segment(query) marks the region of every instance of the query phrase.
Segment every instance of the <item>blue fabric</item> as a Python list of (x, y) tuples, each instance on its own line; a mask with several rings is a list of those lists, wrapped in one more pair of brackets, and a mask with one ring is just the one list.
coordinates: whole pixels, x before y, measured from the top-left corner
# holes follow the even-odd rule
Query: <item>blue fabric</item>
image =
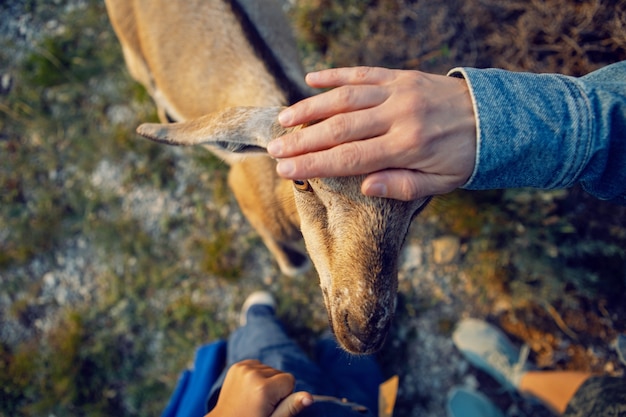
[(606, 67), (579, 78), (553, 74), (518, 73), (495, 69), (455, 68), (448, 75), (463, 77), (468, 83), (477, 119), (477, 152), (474, 172), (462, 189), (490, 189), (524, 187), (547, 189), (565, 188), (578, 184), (597, 198), (626, 205), (626, 60)]
[(182, 372), (177, 384), (175, 390), (170, 399), (166, 407), (161, 415), (163, 417), (176, 417), (177, 411), (184, 396), (192, 373), (189, 369)]
[(617, 337), (615, 345), (618, 355), (619, 358), (622, 364), (626, 365), (626, 334), (621, 334)]
[(218, 341), (204, 345), (197, 349), (195, 357), (193, 369), (184, 371), (180, 377), (177, 386), (161, 416), (164, 417), (203, 417), (206, 413), (206, 402), (210, 389), (219, 376), (224, 367), (226, 356), (226, 343), (223, 339)]
[(340, 348), (332, 337), (328, 336), (321, 339), (317, 346), (315, 361), (309, 358), (303, 350), (285, 332), (281, 324), (276, 318), (272, 308), (262, 305), (256, 305), (249, 308), (246, 325), (236, 330), (229, 339), (227, 350), (227, 366), (212, 388), (207, 410), (212, 409), (216, 402), (227, 371), (231, 365), (245, 359), (256, 359), (267, 365), (292, 374), (296, 380), (295, 391), (307, 391), (313, 394), (346, 398), (350, 401), (365, 406), (370, 410), (369, 414), (356, 412), (347, 407), (330, 403), (315, 403), (303, 411), (302, 416), (322, 416), (326, 415), (341, 416), (376, 416), (378, 409), (378, 387), (383, 381), (382, 372), (372, 356), (354, 356), (347, 353)]

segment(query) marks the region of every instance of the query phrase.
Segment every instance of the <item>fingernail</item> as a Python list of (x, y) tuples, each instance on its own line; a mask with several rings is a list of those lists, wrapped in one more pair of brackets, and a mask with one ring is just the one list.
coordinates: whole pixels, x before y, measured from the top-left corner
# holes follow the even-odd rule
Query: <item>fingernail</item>
[(293, 118), (293, 112), (291, 109), (287, 108), (279, 113), (278, 118), (279, 123), (284, 126), (288, 126), (291, 121)]
[(386, 197), (387, 195), (387, 188), (385, 184), (381, 183), (373, 183), (368, 186), (365, 191), (365, 194), (369, 196), (380, 197)]
[(313, 404), (313, 400), (311, 398), (307, 397), (306, 397), (302, 399), (302, 405), (304, 405), (306, 407), (311, 406), (309, 405)]
[(295, 170), (295, 165), (292, 161), (288, 160), (281, 160), (283, 161), (279, 161), (276, 168), (277, 172), (280, 176), (286, 177), (290, 177), (293, 173)]
[(280, 140), (273, 140), (268, 143), (267, 148), (267, 152), (272, 156), (276, 157), (280, 157), (281, 155), (282, 148), (282, 144)]
[(319, 71), (314, 71), (316, 72), (311, 72), (307, 73), (305, 77), (305, 81), (308, 83), (317, 81), (319, 78)]

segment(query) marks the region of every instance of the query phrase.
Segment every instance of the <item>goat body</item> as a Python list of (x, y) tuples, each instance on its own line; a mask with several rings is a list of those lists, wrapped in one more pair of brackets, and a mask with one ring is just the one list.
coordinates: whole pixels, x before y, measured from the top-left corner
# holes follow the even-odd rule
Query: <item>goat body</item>
[(319, 178), (295, 183), (280, 178), (275, 172), (275, 161), (268, 156), (265, 149), (270, 140), (288, 132), (277, 123), (277, 116), (281, 108), (314, 93), (303, 82), (304, 77), (293, 36), (279, 0), (105, 0), (110, 19), (122, 46), (126, 63), (131, 75), (146, 88), (156, 102), (162, 124), (144, 124), (138, 128), (138, 133), (155, 141), (176, 145), (204, 145), (230, 165), (229, 184), (244, 214), (257, 231), (285, 274), (294, 275), (307, 269), (309, 261), (299, 244), (303, 237), (310, 258), (318, 273), (331, 327), (343, 348), (353, 353), (373, 353), (382, 346), (391, 323), (396, 303), (398, 257), (412, 219), (426, 203), (426, 199), (409, 202), (367, 197), (359, 191), (363, 177)]

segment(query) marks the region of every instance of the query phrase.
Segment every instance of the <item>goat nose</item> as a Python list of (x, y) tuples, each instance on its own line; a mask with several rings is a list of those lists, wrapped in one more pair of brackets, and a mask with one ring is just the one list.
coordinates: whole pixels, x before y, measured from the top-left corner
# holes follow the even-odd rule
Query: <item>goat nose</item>
[(365, 345), (369, 344), (369, 339), (370, 333), (368, 329), (369, 327), (368, 323), (363, 323), (355, 318), (354, 316), (348, 315), (346, 317), (346, 324), (352, 336), (356, 338)]
[(346, 311), (341, 328), (336, 334), (341, 341), (342, 346), (348, 351), (355, 354), (370, 354), (379, 350), (384, 342), (388, 327), (386, 324), (383, 329), (377, 325), (379, 321), (373, 318), (359, 320), (359, 315), (350, 315)]

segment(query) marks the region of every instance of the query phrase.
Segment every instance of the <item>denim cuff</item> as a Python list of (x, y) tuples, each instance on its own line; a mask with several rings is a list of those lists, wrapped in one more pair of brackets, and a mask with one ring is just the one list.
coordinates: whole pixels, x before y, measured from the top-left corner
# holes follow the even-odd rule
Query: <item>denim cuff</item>
[(492, 189), (526, 187), (549, 189), (570, 187), (580, 177), (590, 153), (589, 145), (593, 130), (593, 126), (585, 97), (570, 77), (554, 74), (517, 73), (509, 71), (494, 69), (455, 68), (448, 75), (464, 77), (468, 84), (477, 120), (477, 152), (474, 172), (462, 189)]
[(468, 84), (477, 121), (477, 151), (474, 172), (462, 188), (475, 190), (526, 187), (545, 189), (566, 188), (578, 183), (596, 198), (626, 205), (626, 60), (602, 68), (579, 78), (555, 74), (536, 74), (492, 69), (454, 68), (447, 75), (464, 78)]

